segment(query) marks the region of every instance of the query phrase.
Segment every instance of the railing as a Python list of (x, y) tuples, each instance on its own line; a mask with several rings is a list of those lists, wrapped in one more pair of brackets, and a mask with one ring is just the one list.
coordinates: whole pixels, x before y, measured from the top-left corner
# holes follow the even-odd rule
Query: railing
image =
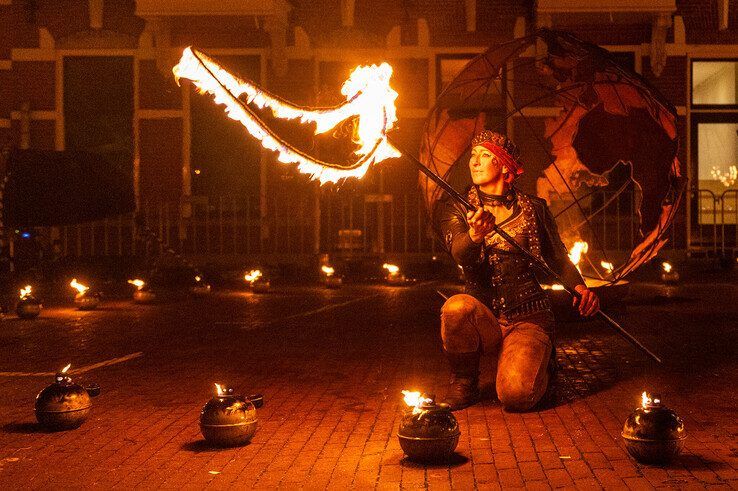
[(729, 189), (719, 194), (709, 189), (696, 189), (691, 191), (693, 202), (693, 208), (691, 212), (693, 217), (689, 240), (689, 248), (694, 251), (703, 251), (718, 256), (734, 255), (738, 247), (738, 189)]
[[(154, 254), (166, 247), (187, 255), (308, 254), (320, 253), (377, 254), (436, 253), (440, 246), (432, 236), (424, 206), (417, 193), (399, 195), (367, 195), (329, 194), (319, 197), (308, 195), (291, 198), (289, 202), (270, 198), (266, 204), (266, 213), (262, 216), (258, 197), (220, 198), (195, 197), (178, 203), (143, 204), (138, 223), (132, 214), (97, 222), (66, 226), (59, 230), (63, 255), (75, 256), (116, 255), (120, 256)], [(635, 194), (629, 191), (621, 193), (596, 192), (580, 204), (589, 222), (574, 231), (595, 250), (630, 251), (641, 240)], [(715, 248), (735, 245), (736, 235), (722, 222), (716, 219), (711, 242)], [(738, 206), (738, 192), (726, 193), (715, 202), (722, 205), (711, 213), (722, 216), (729, 212), (738, 217), (736, 206), (726, 207), (728, 195)], [(674, 237), (676, 231), (672, 229), (667, 247), (679, 247)], [(145, 229), (153, 233), (156, 241), (146, 239)], [(560, 220), (559, 227), (563, 233), (567, 228)]]

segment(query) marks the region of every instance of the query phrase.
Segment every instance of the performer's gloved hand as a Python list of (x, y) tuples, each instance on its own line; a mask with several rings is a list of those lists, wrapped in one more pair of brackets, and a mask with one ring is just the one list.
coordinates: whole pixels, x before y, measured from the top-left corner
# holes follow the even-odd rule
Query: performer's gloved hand
[(599, 299), (595, 293), (582, 284), (575, 286), (575, 290), (582, 295), (581, 302), (575, 296), (573, 299), (573, 305), (578, 307), (579, 313), (583, 316), (587, 317), (596, 314), (600, 309), (600, 303)]
[(493, 214), (480, 207), (476, 210), (467, 212), (467, 220), (470, 227), (468, 232), (472, 240), (476, 243), (481, 243), (485, 236), (493, 231), (495, 223), (495, 218)]

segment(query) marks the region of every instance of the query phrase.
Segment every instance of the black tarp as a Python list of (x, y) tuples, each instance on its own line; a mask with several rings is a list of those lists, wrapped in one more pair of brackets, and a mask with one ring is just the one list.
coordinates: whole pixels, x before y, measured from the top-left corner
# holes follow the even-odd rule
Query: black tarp
[(133, 211), (135, 207), (132, 178), (129, 172), (125, 172), (112, 165), (101, 155), (78, 151), (13, 150), (9, 156), (7, 174), (8, 179), (3, 196), (3, 218), (6, 225), (14, 227), (27, 227), (71, 224), (101, 219)]

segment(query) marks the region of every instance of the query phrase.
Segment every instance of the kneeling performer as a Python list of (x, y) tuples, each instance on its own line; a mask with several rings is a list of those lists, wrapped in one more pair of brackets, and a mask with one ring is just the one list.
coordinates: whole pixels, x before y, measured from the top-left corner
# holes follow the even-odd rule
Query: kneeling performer
[(583, 297), (577, 308), (582, 315), (591, 316), (599, 310), (599, 299), (586, 286), (578, 271), (570, 261), (565, 247), (558, 233), (555, 222), (544, 200), (521, 192), (513, 186), (513, 181), (523, 171), (517, 147), (503, 135), (487, 130), (474, 137), (469, 165), (473, 184), (468, 193), (469, 201), (479, 208), (474, 212), (468, 212), (450, 203), (442, 213), (439, 224), (447, 246), (456, 262), (462, 267), (466, 283), (465, 294), (453, 295), (443, 306), (441, 316), (441, 334), (444, 348), (451, 366), (452, 378), (446, 400), (455, 411), (476, 403), (479, 398), (479, 362), (481, 353), (498, 352), (496, 388), (498, 398), (506, 410), (523, 411), (531, 409), (543, 396), (549, 382), (549, 364), (552, 354), (555, 322), (549, 300), (537, 281), (531, 262), (492, 230), (495, 223), (532, 254), (542, 259)]

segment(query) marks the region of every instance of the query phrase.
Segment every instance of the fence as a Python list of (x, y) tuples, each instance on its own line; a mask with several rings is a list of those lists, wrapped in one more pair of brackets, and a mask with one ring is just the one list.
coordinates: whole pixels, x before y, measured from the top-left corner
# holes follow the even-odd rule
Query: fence
[(728, 189), (719, 194), (709, 189), (696, 189), (691, 191), (693, 207), (691, 211), (693, 218), (690, 230), (690, 249), (717, 256), (734, 255), (738, 247), (738, 189)]
[[(417, 193), (398, 195), (357, 195), (301, 196), (288, 201), (270, 199), (266, 204), (267, 214), (261, 215), (258, 197), (221, 198), (195, 197), (175, 203), (143, 204), (138, 223), (132, 214), (96, 222), (61, 227), (60, 238), (64, 254), (71, 256), (115, 255), (124, 256), (156, 253), (161, 245), (189, 255), (309, 254), (314, 253), (378, 254), (435, 253), (441, 248), (430, 229), (424, 206)], [(620, 193), (596, 192), (579, 204), (590, 220), (569, 227), (559, 219), (559, 227), (565, 236), (572, 230), (595, 250), (630, 251), (640, 240), (639, 225), (635, 193), (629, 191)], [(717, 220), (711, 226), (714, 247), (723, 247), (736, 242), (735, 230), (729, 241), (726, 224)], [(155, 232), (161, 244), (153, 244), (141, 237), (141, 226)], [(722, 205), (715, 213), (725, 214), (726, 193), (714, 203)], [(675, 230), (671, 230), (670, 247), (674, 247)], [(729, 194), (738, 205), (738, 192)], [(737, 214), (736, 205), (728, 209)], [(704, 225), (698, 228), (700, 233), (706, 230)]]

